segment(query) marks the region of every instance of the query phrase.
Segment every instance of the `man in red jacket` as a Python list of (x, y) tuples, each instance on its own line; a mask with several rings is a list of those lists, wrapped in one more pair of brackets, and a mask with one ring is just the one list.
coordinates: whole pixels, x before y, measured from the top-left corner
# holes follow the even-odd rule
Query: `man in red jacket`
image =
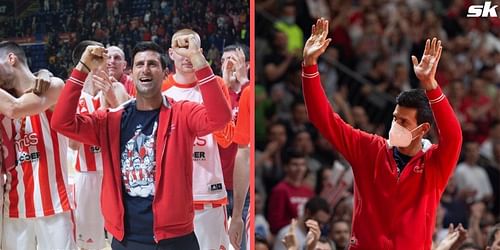
[(51, 121), (54, 128), (69, 137), (84, 143), (100, 147), (103, 161), (103, 175), (101, 199), (101, 206), (106, 228), (114, 237), (112, 244), (112, 249), (200, 249), (193, 231), (192, 158), (192, 146), (196, 137), (205, 135), (222, 128), (231, 118), (230, 110), (207, 62), (192, 35), (184, 35), (176, 38), (172, 43), (176, 53), (189, 58), (195, 70), (197, 81), (205, 101), (203, 105), (185, 101), (174, 102), (161, 94), (161, 84), (166, 72), (166, 63), (163, 56), (164, 52), (158, 45), (151, 42), (140, 42), (134, 49), (132, 75), (137, 93), (136, 97), (118, 108), (104, 111), (99, 110), (91, 114), (75, 114), (84, 80), (88, 73), (104, 63), (107, 57), (105, 48), (97, 46), (88, 46), (66, 84)]
[[(401, 93), (397, 99), (397, 105), (393, 114), (394, 118), (388, 140), (353, 128), (342, 120), (332, 109), (322, 88), (317, 67), (317, 59), (326, 49), (331, 39), (327, 39), (328, 29), (328, 21), (320, 18), (312, 28), (312, 34), (304, 46), (303, 83), (303, 91), (310, 120), (319, 130), (351, 164), (355, 178), (353, 219), (350, 249), (430, 249), (435, 221), (435, 212), (444, 189), (458, 159), (462, 140), (460, 126), (447, 99), (443, 94), (435, 79), (436, 70), (442, 49), (440, 41), (435, 38), (431, 41), (427, 40), (423, 57), (419, 64), (417, 57), (412, 57), (415, 72), (425, 90), (412, 90)], [(439, 146), (421, 138), (430, 130), (434, 117), (439, 135)]]

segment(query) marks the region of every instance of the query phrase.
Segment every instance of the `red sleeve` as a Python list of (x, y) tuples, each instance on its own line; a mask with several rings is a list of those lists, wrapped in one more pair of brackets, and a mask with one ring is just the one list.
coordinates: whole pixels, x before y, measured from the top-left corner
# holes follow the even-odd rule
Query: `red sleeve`
[(199, 136), (203, 136), (213, 132), (214, 131), (222, 129), (231, 119), (231, 111), (224, 95), (210, 67), (208, 66), (195, 72), (203, 99), (203, 105), (193, 105), (188, 112), (188, 125), (191, 131), (192, 131)]
[[(304, 66), (302, 76), (304, 97), (309, 119), (312, 123), (320, 132), (351, 164), (355, 172), (358, 166), (373, 167), (374, 164), (363, 164), (369, 162), (375, 158), (375, 153), (379, 150), (373, 150), (373, 148), (386, 147), (385, 139), (379, 136), (374, 135), (355, 129), (343, 121), (338, 114), (334, 112), (321, 85), (317, 64), (312, 66)], [(365, 150), (369, 148), (372, 150)]]
[(74, 69), (66, 83), (60, 95), (51, 119), (51, 127), (58, 132), (70, 138), (81, 142), (85, 144), (100, 146), (98, 132), (101, 131), (101, 124), (99, 120), (103, 119), (106, 113), (97, 111), (92, 114), (76, 114), (78, 103), (87, 74)]
[(239, 102), (239, 110), (238, 115), (233, 141), (240, 145), (248, 145), (250, 142), (250, 125), (251, 127), (250, 120), (250, 92), (253, 89), (249, 87), (244, 89)]
[[(235, 125), (233, 121), (231, 119), (231, 121), (227, 123), (225, 127), (221, 130), (220, 130), (213, 132), (214, 137), (220, 147), (224, 148), (228, 147), (232, 144), (234, 135)], [(216, 78), (220, 88), (224, 95), (229, 106), (231, 107), (231, 97), (229, 93), (229, 91), (223, 80), (223, 79), (218, 76), (216, 76)]]
[(439, 87), (426, 93), (433, 112), (437, 129), (439, 136), (439, 143), (437, 149), (432, 153), (431, 162), (434, 162), (433, 166), (439, 166), (437, 177), (438, 177), (438, 186), (441, 190), (445, 187), (450, 176), (457, 163), (460, 153), (462, 142), (462, 133), (460, 124), (448, 100)]
[(268, 215), (268, 220), (271, 232), (276, 235), (279, 231), (279, 230), (290, 223), (291, 218), (287, 218), (289, 213), (288, 208), (292, 206), (289, 202), (288, 196), (285, 190), (281, 189), (274, 189), (271, 193), (269, 198)]

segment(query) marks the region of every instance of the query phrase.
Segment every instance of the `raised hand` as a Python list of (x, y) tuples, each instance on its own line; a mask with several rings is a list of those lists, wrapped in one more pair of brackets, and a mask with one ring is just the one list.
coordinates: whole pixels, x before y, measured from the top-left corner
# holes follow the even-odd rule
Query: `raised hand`
[(235, 76), (238, 82), (241, 84), (248, 82), (248, 71), (246, 65), (246, 60), (245, 55), (242, 49), (240, 48), (236, 48), (236, 56), (235, 58), (231, 57), (230, 59), (233, 63), (233, 67), (235, 67), (234, 72), (235, 70)]
[(422, 58), (419, 63), (418, 60), (415, 56), (412, 56), (412, 59), (414, 71), (417, 77), (420, 81), (424, 89), (429, 90), (435, 89), (438, 86), (435, 77), (436, 72), (439, 60), (440, 60), (442, 50), (441, 41), (436, 38), (432, 38), (432, 42), (427, 38), (424, 51)]
[(287, 250), (298, 250), (298, 242), (295, 234), (295, 230), (297, 226), (297, 220), (292, 218), (288, 233), (286, 234), (282, 240), (282, 242), (285, 246)]
[(306, 236), (306, 245), (308, 250), (314, 250), (319, 239), (321, 235), (321, 233), (319, 225), (317, 221), (310, 219), (305, 222), (306, 226), (308, 229), (309, 230)]
[(200, 44), (196, 40), (195, 36), (192, 34), (188, 34), (190, 35), (180, 35), (176, 37), (172, 43), (172, 46), (175, 52), (180, 55), (186, 57), (190, 58), (193, 54), (201, 53)]
[(97, 68), (105, 63), (108, 57), (106, 53), (107, 53), (106, 49), (103, 47), (95, 45), (89, 45), (91, 46), (87, 46), (80, 60), (80, 62), (84, 63), (84, 67), (88, 70), (93, 71), (97, 69)]
[(176, 37), (172, 42), (172, 47), (175, 53), (181, 56), (186, 57), (190, 60), (195, 70), (208, 66), (208, 63), (203, 55), (200, 47), (200, 43), (192, 33), (188, 35), (180, 35)]
[(312, 30), (311, 35), (307, 41), (304, 47), (303, 53), (304, 63), (306, 66), (315, 65), (320, 55), (323, 54), (326, 49), (331, 41), (331, 39), (327, 37), (329, 29), (328, 24), (328, 20), (321, 18), (317, 20), (316, 24), (312, 26)]

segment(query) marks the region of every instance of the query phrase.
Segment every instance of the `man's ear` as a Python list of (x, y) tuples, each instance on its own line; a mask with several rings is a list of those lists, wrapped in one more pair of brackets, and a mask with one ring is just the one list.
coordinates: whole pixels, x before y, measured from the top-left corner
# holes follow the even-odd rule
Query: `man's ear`
[(168, 52), (169, 58), (173, 61), (174, 61), (173, 56), (174, 51), (173, 48), (169, 48)]
[(17, 57), (14, 53), (10, 53), (6, 56), (8, 56), (8, 61), (11, 66), (14, 66), (17, 62), (18, 58)]
[(416, 134), (415, 135), (424, 137), (430, 130), (431, 129), (431, 125), (427, 122), (426, 122), (422, 124), (421, 124), (417, 131), (416, 131), (412, 134)]
[(421, 127), (423, 134), (424, 135), (425, 135), (430, 131), (431, 127), (430, 123), (426, 122), (424, 124), (423, 122), (422, 129)]

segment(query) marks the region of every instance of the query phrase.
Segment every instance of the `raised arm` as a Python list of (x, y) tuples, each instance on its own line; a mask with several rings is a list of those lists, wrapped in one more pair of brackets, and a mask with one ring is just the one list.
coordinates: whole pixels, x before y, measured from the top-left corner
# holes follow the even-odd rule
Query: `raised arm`
[(361, 131), (353, 128), (344, 122), (336, 112), (332, 108), (322, 87), (318, 70), (317, 61), (319, 57), (326, 49), (331, 39), (326, 39), (328, 32), (328, 21), (320, 18), (314, 26), (313, 24), (311, 37), (307, 41), (304, 48), (304, 60), (302, 76), (303, 88), (304, 97), (309, 119), (320, 132), (355, 168), (361, 160), (369, 158), (366, 151), (362, 148), (371, 147), (378, 147), (383, 146), (384, 140), (381, 138)]
[[(48, 89), (38, 95), (31, 91), (24, 94), (17, 98), (13, 96), (3, 89), (0, 89), (0, 113), (1, 113), (10, 118), (15, 119), (37, 114), (53, 107), (57, 101), (65, 82), (59, 78), (55, 77), (50, 77), (50, 83)], [(35, 87), (41, 79), (37, 77)]]
[(462, 135), (460, 125), (452, 108), (448, 100), (441, 90), (435, 78), (435, 75), (442, 50), (441, 41), (434, 38), (431, 40), (427, 39), (423, 56), (419, 63), (415, 56), (411, 56), (415, 73), (426, 93), (432, 110), (434, 115), (436, 125), (439, 137), (439, 142), (438, 147), (432, 155), (431, 160), (438, 162), (437, 166), (440, 166), (438, 177), (438, 184), (442, 189), (447, 184), (448, 179), (456, 165), (460, 152), (462, 141)]
[(196, 135), (201, 136), (206, 135), (216, 130), (222, 129), (231, 119), (231, 111), (228, 104), (208, 63), (202, 53), (200, 48), (193, 35), (185, 35), (183, 36), (178, 36), (173, 43), (173, 48), (177, 54), (184, 56), (189, 58), (193, 66), (203, 99), (203, 105), (195, 105), (187, 103), (185, 105), (193, 105), (190, 109), (188, 116), (188, 126)]
[(88, 46), (82, 56), (80, 61), (72, 72), (61, 94), (61, 96), (57, 104), (51, 120), (51, 125), (53, 129), (72, 139), (79, 141), (86, 144), (100, 146), (98, 135), (100, 130), (106, 128), (101, 128), (102, 121), (105, 117), (105, 113), (101, 112), (97, 112), (92, 114), (76, 114), (78, 102), (80, 97), (84, 82), (90, 70), (96, 69), (107, 57), (104, 52), (104, 48), (96, 46)]

